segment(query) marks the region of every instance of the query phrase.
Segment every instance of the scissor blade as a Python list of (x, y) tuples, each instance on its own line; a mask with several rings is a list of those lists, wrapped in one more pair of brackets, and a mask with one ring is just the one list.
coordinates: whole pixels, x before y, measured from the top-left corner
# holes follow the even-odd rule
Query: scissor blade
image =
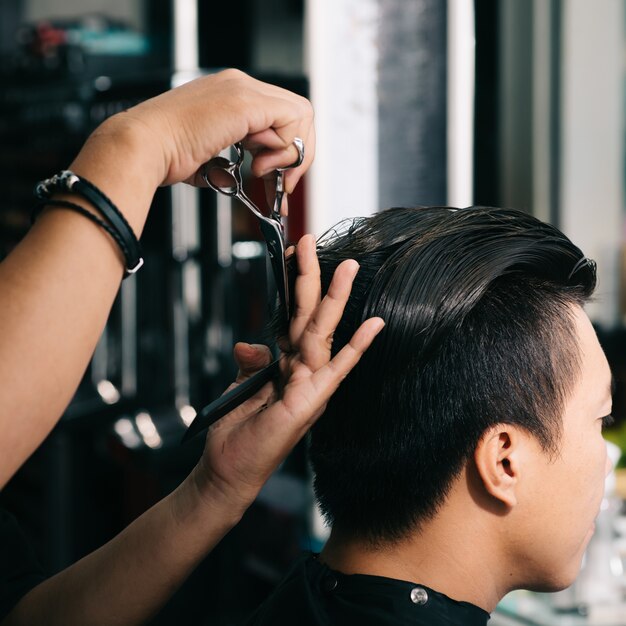
[(211, 403), (201, 410), (191, 424), (183, 437), (181, 443), (185, 442), (209, 427), (222, 417), (236, 408), (255, 394), (268, 382), (278, 378), (280, 371), (278, 359), (270, 364), (236, 387)]
[(265, 239), (277, 289), (279, 298), (285, 319), (289, 320), (289, 297), (285, 259), (284, 241), (277, 225), (273, 226), (264, 221), (260, 220), (259, 222), (261, 230)]

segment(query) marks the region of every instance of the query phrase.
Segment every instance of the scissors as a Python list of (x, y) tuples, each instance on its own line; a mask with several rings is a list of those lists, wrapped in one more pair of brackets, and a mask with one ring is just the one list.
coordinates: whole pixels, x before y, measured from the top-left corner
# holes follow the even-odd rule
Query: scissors
[[(290, 166), (283, 168), (277, 168), (275, 200), (269, 215), (265, 215), (246, 194), (243, 188), (241, 169), (244, 157), (244, 150), (241, 141), (233, 145), (237, 158), (233, 161), (221, 156), (214, 157), (204, 165), (201, 171), (202, 178), (211, 189), (218, 192), (241, 201), (256, 217), (265, 240), (278, 293), (282, 313), (288, 321), (290, 316), (288, 279), (285, 258), (285, 233), (280, 212), (284, 195), (284, 170), (300, 166), (304, 158), (304, 145), (302, 140), (296, 136), (293, 142), (298, 151), (298, 159)], [(251, 397), (268, 382), (278, 377), (280, 372), (279, 361), (275, 360), (269, 365), (201, 410), (189, 427), (181, 441), (184, 442), (207, 428), (216, 421)]]

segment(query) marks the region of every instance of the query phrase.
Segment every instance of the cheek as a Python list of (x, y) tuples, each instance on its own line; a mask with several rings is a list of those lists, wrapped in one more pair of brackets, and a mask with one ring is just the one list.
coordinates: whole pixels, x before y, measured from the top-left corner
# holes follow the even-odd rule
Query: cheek
[(579, 450), (579, 459), (578, 468), (573, 468), (572, 477), (577, 475), (580, 477), (582, 493), (580, 494), (582, 500), (590, 501), (595, 507), (590, 513), (592, 515), (598, 511), (604, 492), (605, 481), (607, 474), (607, 469), (610, 469), (610, 462), (607, 457), (606, 445), (601, 435), (596, 433), (593, 438), (588, 440)]
[(605, 465), (605, 477), (609, 477), (608, 476), (614, 468), (614, 465), (607, 452), (606, 456)]
[(601, 435), (596, 435), (594, 446), (594, 454), (593, 459), (594, 473), (599, 482), (604, 486), (605, 479), (612, 468), (612, 465), (608, 456), (606, 443)]
[(561, 447), (560, 457), (554, 461), (553, 465), (548, 467), (550, 482), (545, 484), (547, 500), (553, 499), (552, 506), (548, 505), (556, 518), (562, 523), (564, 518), (568, 521), (563, 528), (571, 530), (572, 539), (583, 531), (587, 531), (598, 512), (604, 492), (607, 459), (606, 446), (599, 432), (585, 432), (573, 442), (571, 438)]

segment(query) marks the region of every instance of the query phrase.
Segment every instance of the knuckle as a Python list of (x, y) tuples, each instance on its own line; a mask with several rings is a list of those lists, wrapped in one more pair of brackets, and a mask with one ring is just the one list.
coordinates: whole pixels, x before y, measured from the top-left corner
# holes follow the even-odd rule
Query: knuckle
[(311, 321), (307, 326), (305, 330), (306, 333), (313, 336), (318, 337), (322, 336), (321, 330), (318, 324), (315, 320), (311, 320)]
[(333, 374), (333, 379), (338, 385), (346, 377), (347, 373), (343, 368), (342, 369), (334, 359), (328, 362), (327, 366), (329, 370)]
[(333, 303), (342, 303), (345, 299), (344, 294), (340, 290), (335, 288), (331, 285), (325, 297), (326, 300)]
[(309, 117), (313, 115), (313, 108), (312, 104), (309, 99), (303, 96), (298, 96), (299, 100), (299, 102), (305, 115)]
[(292, 322), (299, 318), (307, 317), (308, 313), (307, 308), (301, 303), (296, 303), (294, 307), (293, 315), (292, 318)]
[(236, 68), (229, 68), (220, 72), (220, 76), (228, 80), (239, 80), (247, 78), (247, 74), (240, 70)]

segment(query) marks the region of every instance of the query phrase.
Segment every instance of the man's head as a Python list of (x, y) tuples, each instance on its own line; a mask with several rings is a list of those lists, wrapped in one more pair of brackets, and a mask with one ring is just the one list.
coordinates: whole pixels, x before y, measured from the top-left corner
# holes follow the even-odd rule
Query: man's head
[[(397, 542), (409, 536), (438, 515), (461, 472), (470, 462), (484, 479), (480, 450), (488, 450), (489, 435), (494, 435), (494, 462), (505, 477), (515, 471), (515, 460), (506, 458), (507, 450), (522, 437), (533, 443), (549, 469), (562, 452), (567, 404), (579, 392), (587, 355), (581, 353), (581, 327), (594, 334), (581, 308), (595, 287), (595, 267), (560, 231), (523, 213), (496, 209), (393, 209), (356, 222), (341, 232), (334, 231), (325, 237), (318, 252), (325, 291), (336, 266), (345, 258), (354, 258), (361, 264), (346, 311), (334, 337), (333, 352), (340, 349), (363, 319), (380, 315), (387, 326), (337, 392), (311, 433), (310, 454), (315, 476), (315, 490), (322, 510), (335, 531), (375, 546)], [(489, 493), (489, 484), (485, 492), (506, 509), (508, 494)], [(509, 425), (502, 441), (497, 425)]]

